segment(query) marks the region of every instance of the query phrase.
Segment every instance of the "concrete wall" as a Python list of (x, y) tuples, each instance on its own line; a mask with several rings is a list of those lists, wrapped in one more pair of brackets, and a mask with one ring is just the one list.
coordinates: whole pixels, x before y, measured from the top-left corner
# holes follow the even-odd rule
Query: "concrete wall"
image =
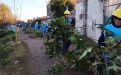
[[(110, 16), (111, 16), (114, 11), (117, 7), (119, 5), (115, 5), (115, 6), (106, 7), (105, 10), (106, 10), (105, 15), (109, 17)], [(105, 6), (111, 5), (119, 3), (121, 3), (121, 0), (107, 0)], [(121, 7), (121, 6), (119, 7), (120, 9)]]
[[(96, 43), (101, 33), (101, 30), (97, 28), (98, 26), (94, 24), (103, 24), (103, 2), (101, 2), (97, 0), (88, 0), (87, 5), (87, 7), (85, 5), (85, 1), (83, 2), (79, 2), (81, 3), (76, 4), (76, 27), (82, 27), (87, 26), (86, 33), (87, 36), (92, 39), (93, 39)], [(77, 28), (82, 36), (83, 33), (84, 35), (83, 31), (84, 29)], [(83, 16), (81, 20), (79, 16), (80, 14), (83, 14)], [(86, 7), (87, 8), (87, 12), (86, 9)], [(86, 13), (88, 14), (85, 14)]]
[(101, 33), (101, 30), (96, 27), (98, 26), (93, 24), (103, 24), (103, 2), (101, 2), (97, 0), (88, 0), (88, 3), (87, 10), (88, 8), (87, 13), (87, 29), (88, 27), (87, 32), (87, 36), (94, 40), (96, 43)]
[[(87, 6), (87, 11), (84, 11), (85, 8), (83, 8), (83, 10), (80, 8), (85, 6), (84, 5), (84, 3), (83, 2), (76, 4), (76, 27), (82, 27), (86, 24), (85, 23), (84, 21), (86, 21), (87, 25), (88, 30), (87, 28), (86, 31), (86, 35), (90, 38), (94, 40), (96, 42), (97, 42), (101, 33), (101, 30), (97, 28), (99, 26), (94, 24), (103, 24), (103, 6), (111, 5), (114, 4), (121, 3), (121, 0), (105, 0), (104, 4), (102, 4), (104, 3), (98, 0), (86, 0), (88, 1)], [(106, 7), (105, 10), (106, 11), (105, 14), (107, 16), (112, 16), (110, 15), (114, 12), (115, 8), (119, 5), (115, 5), (115, 6)], [(79, 16), (82, 12), (83, 14), (83, 18), (86, 14), (83, 13), (87, 13), (87, 21), (85, 18), (81, 19), (80, 20)], [(78, 28), (78, 29), (81, 34), (83, 34), (82, 29), (80, 29)], [(121, 9), (121, 6), (120, 7)]]
[(48, 4), (47, 7), (47, 16), (53, 17), (52, 16), (52, 12), (50, 10), (50, 4)]
[[(82, 8), (83, 6), (82, 2), (79, 3), (77, 3), (76, 6), (76, 23), (75, 27), (83, 27), (83, 20), (85, 19), (80, 19), (80, 16), (79, 18), (80, 14), (83, 14), (81, 6)], [(83, 34), (83, 29), (81, 28), (77, 28), (79, 31), (82, 36)]]
[[(85, 26), (86, 22), (85, 24), (86, 20), (86, 11), (87, 13), (86, 8), (86, 4), (85, 3), (87, 2), (83, 1), (81, 2), (76, 4), (76, 8), (75, 17), (76, 23), (75, 27), (85, 27)], [(82, 36), (83, 35), (85, 34), (85, 30), (82, 28), (77, 28)]]

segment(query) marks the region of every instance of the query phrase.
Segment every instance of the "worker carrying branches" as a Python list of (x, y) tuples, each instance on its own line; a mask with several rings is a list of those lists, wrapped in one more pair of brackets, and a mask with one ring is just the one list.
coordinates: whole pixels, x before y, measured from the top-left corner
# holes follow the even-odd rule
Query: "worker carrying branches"
[(116, 36), (120, 36), (120, 38), (117, 40), (120, 41), (121, 40), (121, 9), (118, 9), (114, 11), (112, 15), (111, 23), (105, 26), (105, 28), (114, 33), (112, 34), (114, 35), (106, 34), (106, 32), (107, 31), (103, 30), (100, 37), (99, 38), (98, 42), (98, 46), (101, 47), (105, 46), (104, 40), (105, 42), (105, 37), (110, 36), (112, 36), (115, 40)]
[[(71, 44), (71, 40), (65, 41), (64, 39), (66, 36), (66, 34), (62, 33), (63, 43), (63, 54), (66, 54), (68, 51), (68, 49)], [(67, 23), (70, 27), (72, 24), (72, 19), (70, 17), (69, 19), (70, 13), (68, 9), (68, 8), (67, 6), (65, 13), (64, 11), (65, 18), (63, 22), (65, 25)], [(70, 34), (69, 36), (71, 36)]]

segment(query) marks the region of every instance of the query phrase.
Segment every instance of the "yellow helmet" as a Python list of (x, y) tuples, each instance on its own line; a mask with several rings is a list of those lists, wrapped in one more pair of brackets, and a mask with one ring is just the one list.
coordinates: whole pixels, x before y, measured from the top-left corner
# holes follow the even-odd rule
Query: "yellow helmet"
[(114, 11), (112, 15), (117, 16), (115, 17), (121, 18), (121, 9), (118, 9)]
[(65, 14), (69, 14), (71, 13), (67, 10), (63, 13)]
[(35, 23), (38, 24), (38, 22)]
[(45, 24), (45, 22), (42, 23)]

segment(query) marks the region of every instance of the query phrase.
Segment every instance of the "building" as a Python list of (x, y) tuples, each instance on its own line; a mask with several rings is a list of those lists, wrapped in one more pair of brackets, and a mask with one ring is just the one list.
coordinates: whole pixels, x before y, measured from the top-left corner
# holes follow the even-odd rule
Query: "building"
[[(96, 28), (100, 25), (98, 24), (105, 24), (113, 12), (121, 2), (121, 0), (83, 0), (85, 1), (76, 4), (76, 26), (79, 31), (81, 35), (85, 35), (84, 34), (95, 41), (96, 42), (97, 42), (99, 37), (101, 33), (101, 30), (98, 28)], [(85, 28), (80, 28), (80, 27), (84, 27)], [(120, 7), (121, 9), (121, 4)]]
[(47, 17), (46, 22), (49, 23), (50, 23), (53, 18), (53, 14), (50, 9), (50, 4), (51, 4), (53, 0), (51, 0), (47, 3), (46, 8), (47, 6)]

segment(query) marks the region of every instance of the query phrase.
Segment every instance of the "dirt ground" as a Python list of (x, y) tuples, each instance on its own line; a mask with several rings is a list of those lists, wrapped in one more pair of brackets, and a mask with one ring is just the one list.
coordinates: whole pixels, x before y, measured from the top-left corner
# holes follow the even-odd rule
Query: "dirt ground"
[[(26, 60), (29, 60), (29, 64), (31, 68), (31, 72), (33, 72), (29, 75), (54, 75), (56, 74), (49, 74), (48, 72), (48, 70), (55, 62), (56, 61), (58, 60), (54, 58), (47, 58), (47, 55), (44, 53), (45, 49), (45, 48), (43, 44), (45, 41), (45, 39), (41, 37), (37, 38), (33, 38), (31, 34), (24, 34), (23, 30), (22, 32), (21, 30), (19, 33), (19, 38), (21, 39), (28, 44), (29, 49), (31, 54), (31, 57), (28, 59)], [(91, 75), (87, 73), (79, 70), (75, 70), (65, 69), (58, 75)]]

